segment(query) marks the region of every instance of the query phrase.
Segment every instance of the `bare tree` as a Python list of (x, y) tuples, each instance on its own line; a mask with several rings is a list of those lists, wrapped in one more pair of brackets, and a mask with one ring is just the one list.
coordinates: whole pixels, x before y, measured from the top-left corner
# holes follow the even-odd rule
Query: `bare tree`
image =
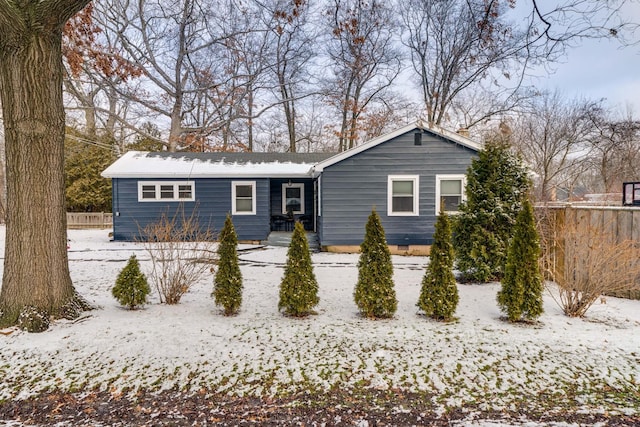
[(331, 37), (328, 42), (328, 56), (331, 61), (333, 74), (328, 83), (327, 93), (331, 104), (336, 107), (340, 115), (340, 123), (338, 133), (340, 151), (353, 147), (357, 144), (360, 117), (364, 110), (377, 100), (382, 99), (385, 92), (389, 89), (401, 70), (401, 54), (395, 43), (395, 12), (388, 3), (375, 0), (334, 0), (327, 14), (331, 28)]
[(133, 91), (117, 86), (113, 88), (121, 95), (140, 105), (149, 112), (170, 121), (167, 147), (169, 151), (174, 151), (181, 145), (183, 138), (191, 132), (198, 131), (202, 124), (187, 121), (191, 101), (201, 89), (195, 83), (196, 74), (202, 70), (211, 69), (210, 64), (217, 59), (209, 56), (209, 48), (223, 39), (212, 24), (218, 21), (215, 11), (216, 4), (206, 4), (197, 0), (183, 0), (173, 3), (168, 3), (158, 0), (138, 0), (131, 3), (125, 0), (105, 0), (98, 3), (102, 17), (101, 26), (118, 37), (118, 45), (126, 59), (143, 70), (144, 84)]
[[(3, 223), (5, 222), (5, 218), (6, 210), (5, 212), (6, 202), (6, 179), (5, 175), (6, 167), (5, 169), (6, 162), (5, 149), (4, 124), (0, 128), (0, 222)], [(1, 101), (0, 103), (0, 122), (3, 122), (2, 118), (2, 114)]]
[[(624, 6), (633, 2), (628, 0), (567, 0), (560, 2), (543, 2), (539, 0), (522, 0), (522, 4), (529, 9), (527, 21), (527, 48), (537, 45), (542, 47), (544, 56), (549, 59), (556, 59), (565, 53), (567, 48), (574, 46), (584, 39), (593, 38), (616, 38), (623, 46), (638, 43), (636, 36), (640, 23), (630, 21), (624, 10)], [(520, 3), (515, 0), (508, 0), (513, 4)], [(538, 45), (541, 40), (544, 44)]]
[(470, 127), (495, 114), (511, 109), (517, 102), (526, 62), (531, 54), (524, 49), (527, 33), (518, 29), (506, 19), (509, 1), (461, 0), (410, 0), (401, 4), (401, 13), (405, 30), (403, 41), (411, 53), (413, 69), (418, 79), (426, 112), (426, 120), (431, 124), (441, 125), (446, 122), (454, 101), (466, 93), (475, 91), (483, 86), (490, 86), (494, 103), (485, 111), (474, 113), (465, 126)]
[(310, 3), (306, 0), (274, 0), (272, 5), (268, 6), (269, 24), (273, 39), (273, 45), (272, 72), (277, 82), (277, 89), (274, 93), (281, 106), (286, 125), (289, 146), (287, 152), (297, 152), (297, 143), (301, 137), (295, 126), (299, 117), (296, 108), (300, 99), (310, 96), (313, 92), (306, 90), (310, 77), (308, 67), (315, 54), (313, 48), (315, 35), (309, 26)]
[(220, 24), (219, 33), (223, 35), (218, 42), (208, 49), (210, 58), (216, 58), (207, 66), (199, 66), (198, 83), (202, 97), (197, 100), (192, 110), (197, 112), (198, 122), (204, 131), (211, 149), (226, 151), (253, 151), (255, 137), (254, 132), (255, 120), (272, 106), (272, 104), (258, 105), (260, 95), (269, 85), (266, 78), (270, 40), (269, 29), (255, 24), (260, 22), (260, 10), (246, 6), (241, 8), (230, 2), (225, 10), (226, 21)]
[(66, 244), (66, 223), (63, 174), (65, 121), (62, 90), (62, 29), (66, 21), (87, 4), (88, 0), (48, 1), (20, 1), (8, 0), (0, 3), (0, 91), (5, 129), (7, 188), (7, 221), (3, 283), (0, 295), (0, 326), (15, 325), (20, 318), (23, 327), (29, 330), (40, 331), (47, 328), (49, 316), (75, 318), (88, 306), (75, 292), (69, 272)]
[(595, 111), (592, 117), (594, 131), (589, 141), (591, 150), (587, 159), (587, 163), (596, 178), (595, 189), (605, 192), (619, 192), (623, 182), (640, 180), (640, 171), (637, 166), (640, 162), (640, 122), (633, 117), (633, 111), (628, 111), (620, 118), (605, 110)]
[(515, 146), (535, 174), (535, 198), (540, 201), (553, 200), (555, 191), (558, 187), (569, 189), (582, 169), (581, 165), (588, 148), (588, 140), (593, 130), (592, 115), (601, 110), (601, 103), (583, 99), (568, 100), (560, 91), (544, 93), (528, 102), (521, 114), (517, 116), (512, 127), (514, 134), (513, 139)]
[[(459, 118), (468, 129), (494, 116), (503, 114), (517, 107), (531, 95), (529, 88), (522, 86), (527, 72), (535, 66), (552, 64), (566, 53), (568, 49), (586, 38), (616, 37), (623, 45), (630, 43), (639, 25), (624, 21), (622, 7), (627, 0), (568, 0), (561, 2), (552, 2), (505, 0), (407, 0), (399, 3), (405, 33), (402, 40), (411, 53), (413, 69), (422, 93), (427, 121), (439, 125)], [(530, 11), (523, 23), (510, 20), (510, 9), (517, 6), (519, 11)], [(482, 103), (466, 101), (478, 93), (486, 94)]]
[(110, 42), (110, 37), (94, 22), (94, 6), (90, 3), (87, 7), (70, 19), (64, 27), (63, 36), (63, 56), (65, 68), (64, 85), (66, 98), (65, 106), (68, 113), (79, 111), (83, 122), (84, 134), (91, 138), (95, 137), (99, 129), (115, 137), (117, 124), (126, 122), (126, 99), (119, 97), (113, 88), (119, 85), (126, 85), (128, 80), (138, 77), (143, 73), (140, 68), (124, 59)]

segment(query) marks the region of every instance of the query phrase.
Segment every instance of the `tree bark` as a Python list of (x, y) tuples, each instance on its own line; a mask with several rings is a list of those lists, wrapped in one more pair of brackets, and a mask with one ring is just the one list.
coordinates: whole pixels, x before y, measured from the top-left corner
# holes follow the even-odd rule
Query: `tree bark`
[(79, 312), (77, 302), (81, 301), (75, 292), (69, 273), (66, 245), (66, 220), (63, 173), (65, 120), (62, 93), (62, 76), (61, 31), (65, 22), (86, 4), (88, 0), (18, 2), (9, 0), (0, 3), (0, 87), (5, 129), (7, 192), (7, 208), (4, 273), (0, 299), (0, 327), (16, 324), (20, 312), (26, 307), (34, 307), (40, 312), (56, 317), (72, 317)]

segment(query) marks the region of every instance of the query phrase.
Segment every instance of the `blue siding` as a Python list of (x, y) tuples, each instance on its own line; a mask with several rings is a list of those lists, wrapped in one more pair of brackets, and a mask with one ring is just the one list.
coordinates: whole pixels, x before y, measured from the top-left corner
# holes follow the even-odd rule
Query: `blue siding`
[[(319, 234), (322, 245), (359, 245), (363, 241), (366, 221), (373, 207), (381, 217), (388, 243), (394, 245), (432, 244), (436, 216), (435, 211), (435, 196), (436, 174), (465, 174), (472, 160), (476, 155), (475, 151), (425, 131), (422, 137), (422, 145), (414, 145), (414, 131), (411, 131), (362, 152), (324, 169), (321, 179), (321, 212)], [(389, 175), (419, 175), (419, 216), (387, 216), (387, 188)]]
[[(216, 234), (222, 228), (227, 213), (231, 212), (231, 182), (244, 179), (200, 179), (190, 180), (195, 182), (195, 202), (138, 202), (138, 181), (181, 181), (174, 179), (143, 179), (113, 178), (114, 240), (133, 240), (139, 236), (139, 231), (147, 225), (157, 221), (164, 214), (172, 217), (184, 210), (185, 215), (189, 216), (196, 210), (199, 220), (200, 226), (204, 229), (208, 228)], [(256, 181), (256, 215), (233, 215), (233, 221), (239, 240), (265, 240), (269, 233), (269, 179), (245, 179), (244, 181)]]

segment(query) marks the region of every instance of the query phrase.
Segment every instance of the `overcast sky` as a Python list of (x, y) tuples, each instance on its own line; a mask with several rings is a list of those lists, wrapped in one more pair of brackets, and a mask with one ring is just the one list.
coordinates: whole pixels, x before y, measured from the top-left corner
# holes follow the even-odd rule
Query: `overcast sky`
[(554, 67), (558, 70), (548, 77), (537, 80), (541, 86), (545, 86), (550, 89), (558, 88), (570, 96), (583, 96), (590, 99), (606, 98), (608, 106), (624, 108), (627, 104), (631, 104), (636, 117), (640, 115), (640, 46), (631, 46), (620, 50), (616, 42), (602, 41), (590, 41), (581, 47), (571, 50), (564, 62)]
[[(640, 117), (640, 43), (634, 46), (620, 47), (620, 43), (615, 40), (588, 40), (582, 42), (581, 46), (570, 49), (563, 62), (554, 66), (556, 70), (553, 75), (535, 80), (540, 88), (545, 87), (552, 90), (558, 88), (569, 96), (582, 96), (594, 100), (602, 98), (606, 98), (608, 105), (622, 111), (630, 103), (636, 117)], [(640, 4), (636, 2), (625, 6), (625, 15), (631, 21), (640, 22)]]

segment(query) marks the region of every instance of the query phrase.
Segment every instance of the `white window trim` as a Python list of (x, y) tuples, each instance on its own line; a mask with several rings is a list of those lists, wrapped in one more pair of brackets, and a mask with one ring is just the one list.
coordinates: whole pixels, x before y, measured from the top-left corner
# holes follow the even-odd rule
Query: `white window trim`
[[(232, 190), (231, 194), (232, 210), (232, 215), (256, 215), (256, 181), (232, 181)], [(236, 209), (236, 190), (237, 186), (245, 186), (250, 185), (252, 188), (252, 211), (242, 211), (238, 212)]]
[[(460, 180), (462, 184), (461, 187), (461, 202), (466, 202), (466, 175), (462, 174), (452, 174), (450, 175), (436, 175), (435, 207), (435, 214), (439, 215), (440, 210), (441, 198), (441, 189), (440, 182), (443, 180)], [(450, 215), (455, 215), (459, 213), (459, 211), (444, 211)]]
[[(138, 181), (138, 202), (180, 202), (195, 201), (195, 181)], [(161, 186), (166, 186), (169, 185), (173, 186), (173, 190), (174, 198), (161, 198), (161, 194), (160, 190)], [(155, 198), (152, 199), (148, 198), (143, 198), (143, 192), (142, 190), (143, 186), (151, 186), (152, 184), (155, 188)], [(182, 186), (187, 185), (191, 186), (191, 198), (179, 198), (179, 186)]]
[[(419, 216), (419, 175), (388, 175), (388, 185), (387, 216)], [(413, 208), (411, 212), (393, 212), (393, 181), (413, 181)]]
[(282, 183), (282, 213), (287, 215), (286, 200), (286, 188), (300, 188), (301, 204), (301, 211), (293, 211), (294, 214), (303, 215), (305, 212), (304, 184), (305, 183), (294, 183), (290, 184), (286, 183)]

